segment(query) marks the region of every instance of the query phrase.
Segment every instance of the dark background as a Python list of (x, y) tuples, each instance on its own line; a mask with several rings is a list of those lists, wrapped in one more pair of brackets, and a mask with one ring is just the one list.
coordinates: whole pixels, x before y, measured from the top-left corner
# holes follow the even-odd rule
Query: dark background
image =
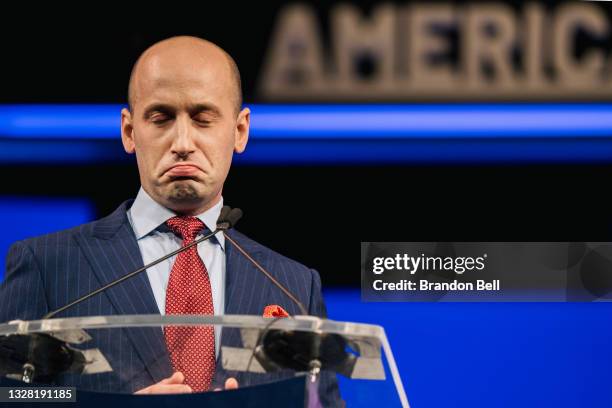
[[(609, 195), (612, 165), (608, 163), (518, 165), (409, 166), (237, 166), (232, 169), (224, 191), (225, 201), (246, 211), (239, 229), (263, 244), (319, 270), (325, 285), (359, 285), (357, 254), (359, 241), (462, 241), (612, 240), (612, 199)], [(124, 103), (131, 66), (142, 51), (158, 40), (178, 34), (196, 35), (217, 43), (235, 58), (241, 70), (246, 103), (263, 102), (257, 98), (256, 84), (281, 2), (224, 4), (143, 4), (129, 8), (124, 5), (106, 6), (103, 13), (95, 7), (68, 10), (36, 9), (36, 13), (21, 10), (5, 16), (12, 24), (0, 28), (0, 47), (2, 54), (0, 103)], [(135, 196), (139, 186), (135, 161), (88, 166), (0, 165), (3, 176), (2, 194), (14, 195), (87, 197), (94, 201), (99, 217), (108, 214), (124, 200)], [(311, 2), (319, 12), (324, 36), (331, 2)], [(362, 10), (368, 11), (374, 2), (362, 2)]]

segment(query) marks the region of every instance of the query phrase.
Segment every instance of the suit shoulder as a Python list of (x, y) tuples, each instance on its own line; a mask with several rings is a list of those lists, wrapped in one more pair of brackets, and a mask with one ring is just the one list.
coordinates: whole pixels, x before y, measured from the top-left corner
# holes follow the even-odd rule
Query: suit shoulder
[(69, 228), (37, 236), (21, 240), (13, 244), (16, 246), (23, 245), (33, 249), (55, 245), (64, 245), (73, 243), (72, 237), (79, 235), (92, 236), (94, 232), (101, 233), (117, 230), (125, 221), (127, 208), (129, 209), (130, 199), (120, 205), (114, 212), (102, 218)]
[(13, 243), (16, 246), (22, 245), (30, 248), (34, 251), (39, 248), (49, 247), (55, 245), (66, 245), (75, 243), (73, 237), (83, 234), (87, 236), (92, 235), (94, 230), (99, 226), (99, 224), (103, 219), (96, 220), (65, 229), (44, 234), (20, 240)]

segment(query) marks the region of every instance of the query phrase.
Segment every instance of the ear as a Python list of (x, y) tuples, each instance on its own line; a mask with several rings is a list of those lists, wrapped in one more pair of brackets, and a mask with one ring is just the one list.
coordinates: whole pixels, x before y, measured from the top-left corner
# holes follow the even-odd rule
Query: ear
[(132, 114), (127, 108), (123, 108), (121, 112), (121, 136), (124, 149), (128, 154), (133, 154), (135, 151), (134, 135)]
[(237, 120), (235, 134), (234, 151), (237, 153), (241, 153), (245, 150), (248, 141), (250, 124), (250, 112), (249, 108), (244, 108), (239, 114)]

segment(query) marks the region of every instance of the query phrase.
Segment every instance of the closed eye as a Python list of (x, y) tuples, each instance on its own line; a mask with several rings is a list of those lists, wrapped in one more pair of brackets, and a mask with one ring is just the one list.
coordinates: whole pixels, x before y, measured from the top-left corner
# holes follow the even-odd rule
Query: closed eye
[(213, 121), (210, 116), (210, 115), (203, 114), (200, 114), (196, 115), (192, 118), (197, 124), (206, 126), (210, 125)]
[(159, 104), (155, 104), (145, 109), (143, 116), (145, 120), (154, 124), (159, 125), (163, 124), (175, 117), (175, 111), (170, 107), (165, 105)]
[(155, 124), (163, 124), (167, 122), (167, 121), (171, 119), (169, 115), (159, 112), (154, 112), (149, 118), (150, 121)]

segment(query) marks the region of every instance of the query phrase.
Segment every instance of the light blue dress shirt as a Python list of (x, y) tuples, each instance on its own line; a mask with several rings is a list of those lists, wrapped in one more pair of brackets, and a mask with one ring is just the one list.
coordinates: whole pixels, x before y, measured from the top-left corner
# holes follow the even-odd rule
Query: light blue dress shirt
[[(133, 204), (127, 213), (128, 218), (136, 237), (143, 260), (145, 265), (181, 247), (182, 239), (174, 233), (166, 226), (165, 222), (177, 214), (154, 201), (145, 190), (141, 187)], [(210, 239), (198, 244), (197, 250), (208, 272), (212, 291), (214, 314), (219, 316), (224, 313), (225, 279), (226, 266), (225, 249), (225, 239), (221, 232)], [(166, 292), (170, 273), (176, 259), (176, 255), (146, 270), (148, 277), (160, 314), (165, 315)], [(219, 203), (203, 213), (196, 216), (210, 229), (213, 230), (223, 205), (223, 198)], [(221, 331), (220, 326), (215, 326), (215, 352), (218, 357)], [(196, 239), (204, 235), (199, 234)]]

